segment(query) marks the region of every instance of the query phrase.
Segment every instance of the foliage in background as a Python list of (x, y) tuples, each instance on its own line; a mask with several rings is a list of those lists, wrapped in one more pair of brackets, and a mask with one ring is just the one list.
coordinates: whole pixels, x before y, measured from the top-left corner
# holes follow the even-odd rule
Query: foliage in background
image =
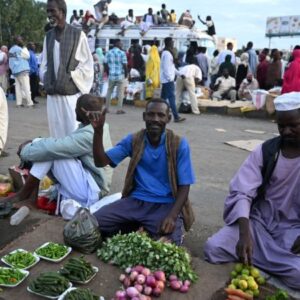
[(32, 0), (0, 0), (0, 45), (6, 45), (11, 46), (13, 43), (14, 36), (21, 35), (24, 39), (25, 43), (29, 42), (33, 42), (38, 44), (42, 44), (44, 35), (44, 27), (47, 22), (46, 3)]

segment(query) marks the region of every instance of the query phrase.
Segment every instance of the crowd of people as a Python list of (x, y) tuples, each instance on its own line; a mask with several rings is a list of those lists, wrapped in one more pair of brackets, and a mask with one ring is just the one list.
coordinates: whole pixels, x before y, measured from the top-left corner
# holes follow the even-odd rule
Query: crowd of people
[[(296, 166), (300, 164), (300, 83), (300, 47), (296, 46), (287, 65), (282, 62), (282, 56), (278, 50), (256, 52), (251, 41), (238, 56), (233, 51), (233, 46), (230, 42), (224, 51), (215, 51), (211, 60), (205, 55), (206, 49), (192, 44), (181, 58), (170, 36), (164, 39), (164, 47), (160, 52), (156, 41), (142, 48), (139, 44), (132, 45), (127, 53), (123, 51), (121, 39), (115, 39), (113, 47), (106, 53), (99, 47), (92, 53), (85, 33), (66, 22), (67, 8), (65, 0), (47, 0), (47, 11), (50, 27), (46, 33), (39, 64), (36, 58), (34, 45), (30, 42), (26, 48), (21, 37), (15, 38), (15, 44), (9, 50), (3, 45), (0, 54), (0, 109), (0, 126), (3, 119), (2, 111), (7, 110), (5, 95), (8, 85), (7, 73), (9, 68), (16, 81), (16, 106), (21, 107), (23, 97), (31, 108), (38, 93), (37, 80), (41, 81), (47, 96), (47, 114), (50, 137), (34, 139), (20, 145), (18, 153), (22, 161), (30, 162), (32, 166), (25, 184), (16, 194), (1, 200), (3, 203), (21, 201), (25, 199), (36, 201), (40, 182), (50, 171), (56, 180), (59, 197), (59, 202), (72, 198), (79, 206), (89, 208), (109, 193), (112, 179), (112, 171), (124, 158), (130, 158), (121, 199), (104, 206), (94, 213), (103, 236), (110, 236), (120, 231), (134, 230), (142, 226), (153, 238), (158, 239), (162, 236), (181, 246), (183, 238), (183, 225), (187, 232), (191, 227), (195, 218), (188, 196), (190, 187), (196, 181), (188, 141), (166, 128), (173, 115), (174, 123), (186, 120), (178, 114), (176, 102), (180, 102), (184, 88), (188, 91), (192, 113), (200, 115), (195, 91), (196, 85), (211, 86), (212, 98), (236, 100), (237, 96), (241, 99), (249, 99), (253, 90), (260, 88), (268, 89), (282, 85), (282, 95), (275, 100), (278, 127), (280, 136), (266, 142), (251, 153), (231, 182), (229, 195), (225, 202), (224, 218), (227, 225), (205, 243), (205, 258), (213, 264), (239, 260), (245, 263), (253, 263), (263, 270), (281, 278), (287, 286), (299, 290), (300, 263), (297, 255), (300, 251), (299, 200), (299, 176)], [(131, 80), (145, 81), (147, 101), (143, 117), (145, 128), (133, 134), (129, 134), (113, 147), (111, 141), (106, 116), (110, 111), (111, 95), (116, 87), (118, 101), (117, 114), (123, 114), (124, 83), (127, 77)], [(107, 77), (106, 106), (101, 99), (104, 77)], [(211, 17), (204, 21), (211, 34), (215, 33)], [(172, 18), (163, 5), (161, 13), (164, 18)], [(7, 138), (1, 131), (1, 152)], [(155, 91), (161, 86), (161, 98), (154, 97)], [(84, 20), (91, 24), (91, 18), (89, 14)]]

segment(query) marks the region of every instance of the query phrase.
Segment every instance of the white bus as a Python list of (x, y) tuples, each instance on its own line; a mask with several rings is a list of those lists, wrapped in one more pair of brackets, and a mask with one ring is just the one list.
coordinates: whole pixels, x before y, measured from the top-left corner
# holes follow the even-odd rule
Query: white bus
[[(196, 43), (198, 47), (202, 46), (207, 48), (207, 54), (210, 58), (213, 52), (216, 48), (213, 38), (205, 33), (197, 29), (190, 29), (185, 26), (176, 24), (169, 24), (165, 25), (158, 25), (150, 27), (144, 36), (141, 36), (139, 25), (134, 25), (126, 30), (124, 36), (117, 35), (121, 30), (120, 25), (104, 25), (102, 29), (97, 33), (96, 40), (96, 47), (100, 47), (107, 51), (111, 48), (115, 39), (121, 39), (124, 50), (128, 50), (132, 44), (138, 43), (142, 46), (147, 44), (152, 45), (154, 41), (157, 41), (159, 49), (163, 49), (164, 45), (164, 39), (167, 37), (172, 37), (174, 41), (174, 45), (178, 51), (178, 53), (185, 53), (191, 43)], [(94, 35), (94, 31), (88, 34)]]

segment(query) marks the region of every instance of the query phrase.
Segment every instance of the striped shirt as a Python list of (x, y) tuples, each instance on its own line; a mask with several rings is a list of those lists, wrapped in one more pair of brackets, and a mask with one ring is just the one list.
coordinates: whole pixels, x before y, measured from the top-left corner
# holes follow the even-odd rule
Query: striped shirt
[(120, 80), (124, 79), (124, 71), (123, 64), (127, 64), (127, 58), (125, 52), (116, 47), (115, 47), (109, 51), (106, 55), (103, 63), (107, 63), (109, 68), (109, 79), (112, 80)]

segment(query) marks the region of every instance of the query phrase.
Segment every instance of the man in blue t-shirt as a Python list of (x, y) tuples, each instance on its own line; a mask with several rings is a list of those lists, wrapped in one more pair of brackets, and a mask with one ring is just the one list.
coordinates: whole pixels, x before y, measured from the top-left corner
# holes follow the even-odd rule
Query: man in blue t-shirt
[(95, 213), (101, 232), (110, 235), (121, 231), (125, 232), (134, 225), (141, 226), (155, 239), (165, 236), (177, 244), (182, 243), (183, 207), (187, 204), (190, 185), (195, 182), (195, 178), (191, 160), (190, 148), (186, 139), (175, 136), (172, 131), (166, 130), (166, 126), (171, 120), (169, 105), (163, 99), (153, 99), (148, 101), (143, 117), (147, 128), (135, 134), (130, 134), (123, 139), (113, 148), (105, 152), (102, 144), (103, 126), (105, 119), (105, 112), (86, 112), (94, 128), (94, 140), (93, 147), (95, 164), (99, 167), (109, 166), (116, 167), (125, 157), (131, 157), (125, 181), (125, 186), (123, 192), (123, 198), (102, 208)]

